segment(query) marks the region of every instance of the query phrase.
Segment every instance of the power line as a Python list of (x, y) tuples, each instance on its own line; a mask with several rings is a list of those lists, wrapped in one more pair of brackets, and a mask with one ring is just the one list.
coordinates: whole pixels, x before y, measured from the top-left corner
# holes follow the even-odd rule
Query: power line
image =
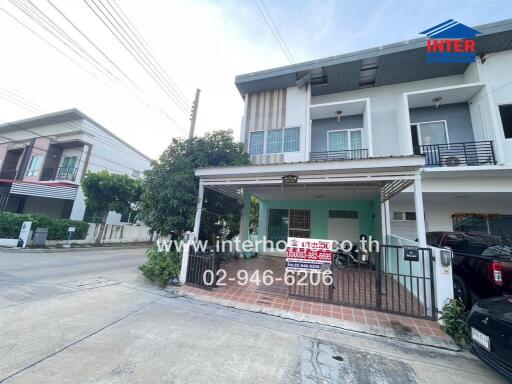
[[(111, 147), (134, 157), (140, 158), (140, 155), (133, 151), (119, 146), (119, 141), (110, 140), (106, 138), (101, 138), (96, 135), (96, 133), (86, 127), (72, 121), (61, 123), (63, 127), (68, 128), (73, 131), (79, 130), (89, 134), (94, 137), (96, 141), (107, 145)], [(44, 109), (37, 104), (30, 101), (22, 96), (17, 97), (27, 101), (23, 104), (15, 104), (32, 112), (38, 113), (45, 112)], [(34, 136), (26, 139), (28, 139), (40, 137), (44, 137), (32, 131), (27, 128), (22, 127), (18, 124), (10, 123), (13, 125), (20, 128), (24, 131), (28, 132)], [(8, 89), (0, 86), (0, 90), (3, 90), (3, 93), (0, 93), (0, 97), (12, 103), (15, 103), (13, 99), (8, 97), (2, 97), (1, 95), (7, 93), (13, 93)], [(30, 108), (26, 106), (29, 103), (33, 104), (35, 107)], [(107, 158), (99, 157), (107, 161), (112, 161)], [(7, 140), (10, 141), (10, 139), (3, 137)]]
[(254, 0), (257, 8), (267, 25), (271, 31), (286, 57), (291, 64), (295, 64), (295, 61), (279, 31), (265, 5), (263, 0)]
[[(23, 103), (19, 102), (11, 96), (8, 95), (13, 93), (12, 91), (4, 87), (0, 86), (0, 97), (29, 111), (40, 114), (48, 112), (46, 110), (35, 103), (30, 102), (28, 99), (18, 96), (19, 99), (26, 100)], [(126, 151), (126, 153), (130, 153), (125, 149), (121, 147), (117, 146), (117, 142), (111, 141), (107, 139), (103, 139), (96, 136), (96, 135), (93, 131), (71, 121), (61, 124), (65, 127), (72, 128), (76, 128), (89, 134), (95, 137), (96, 140), (103, 143), (111, 146), (117, 149)], [(37, 134), (33, 132), (26, 128), (21, 129), (37, 136)], [(7, 94), (7, 97), (1, 97), (2, 93), (3, 95)], [(34, 107), (30, 107), (29, 104), (35, 105)], [(12, 125), (19, 126), (14, 124)]]
[[(137, 48), (134, 48), (131, 40), (129, 41), (125, 36), (106, 14), (101, 7), (96, 4), (95, 0), (91, 1), (95, 8), (92, 7), (87, 0), (83, 1), (89, 8), (118, 41), (139, 64), (143, 69), (155, 82), (158, 86), (184, 113), (188, 113), (186, 105), (177, 98), (163, 81), (161, 75), (154, 71), (154, 70)], [(100, 12), (104, 17), (100, 16), (96, 9)], [(105, 11), (111, 15), (107, 8)], [(116, 19), (113, 20), (119, 25)]]
[(40, 39), (63, 55), (64, 56), (82, 69), (102, 83), (107, 86), (108, 85), (104, 80), (100, 79), (97, 75), (86, 68), (80, 63), (68, 55), (59, 48), (49, 41), (43, 37), (30, 27), (13, 15), (3, 7), (0, 8), (3, 12), (22, 26), (31, 32)]
[(91, 55), (80, 45), (56, 24), (43, 12), (29, 0), (24, 3), (20, 1), (10, 0), (11, 3), (33, 21), (47, 31), (52, 36), (58, 40), (91, 65), (97, 70), (109, 76), (115, 76)]
[[(94, 65), (84, 57), (84, 53), (77, 52), (76, 48), (71, 47), (69, 41), (73, 41), (75, 45), (79, 45), (68, 34), (66, 40), (65, 40), (54, 32), (48, 25), (41, 21), (41, 15), (38, 19), (34, 17), (34, 10), (31, 11), (24, 6), (19, 4), (15, 4), (11, 1), (12, 4), (23, 12), (27, 16), (48, 33), (71, 50), (76, 55), (91, 65), (96, 69), (98, 64)], [(55, 45), (34, 30), (4, 8), (0, 7), (2, 11), (15, 21), (68, 59), (106, 86), (112, 89), (112, 87), (94, 73), (87, 68), (83, 66), (81, 62), (75, 60)], [(145, 103), (137, 97), (136, 97), (145, 107), (153, 109), (164, 115), (169, 120), (179, 129), (186, 134), (188, 132), (171, 117), (168, 113), (164, 112), (162, 108), (156, 104), (153, 106)], [(123, 82), (108, 70), (101, 70), (101, 73), (105, 74), (113, 78), (123, 86)], [(136, 88), (142, 93), (139, 86), (135, 85)], [(127, 76), (126, 76), (130, 82), (134, 82)], [(87, 38), (96, 47), (98, 46)], [(59, 26), (55, 27), (62, 30)], [(70, 21), (68, 17), (66, 19)]]
[[(152, 58), (154, 62), (164, 75), (169, 82), (186, 102), (187, 105), (190, 105), (190, 102), (183, 92), (173, 80), (162, 67), (158, 61), (155, 58), (148, 47), (147, 43), (142, 36), (135, 26), (130, 20), (126, 14), (122, 9), (116, 2), (115, 0), (112, 0), (116, 7), (113, 7), (109, 0), (106, 0), (114, 11), (130, 30), (134, 36), (138, 39), (142, 46), (150, 57)], [(120, 12), (115, 12), (117, 7), (117, 10)]]
[(46, 0), (66, 21), (83, 37), (106, 59), (128, 80), (131, 84), (141, 92), (142, 90), (120, 67), (100, 48), (96, 44), (71, 20), (50, 0)]

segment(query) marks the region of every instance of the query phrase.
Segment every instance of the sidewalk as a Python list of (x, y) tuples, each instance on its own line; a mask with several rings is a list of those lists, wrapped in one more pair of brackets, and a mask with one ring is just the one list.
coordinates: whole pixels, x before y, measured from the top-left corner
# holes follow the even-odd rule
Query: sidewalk
[(46, 253), (69, 252), (89, 251), (108, 250), (130, 249), (149, 248), (150, 243), (114, 243), (110, 244), (106, 244), (94, 245), (95, 244), (80, 245), (72, 244), (71, 247), (67, 248), (60, 246), (55, 246), (39, 248), (32, 248), (0, 247), (0, 250), (6, 250), (14, 252), (23, 253)]
[(209, 291), (199, 288), (186, 285), (179, 288), (170, 288), (176, 293), (191, 298), (206, 302), (219, 304), (229, 307), (291, 319), (298, 321), (322, 324), (356, 332), (386, 337), (416, 344), (430, 346), (455, 351), (461, 350), (448, 335), (443, 332), (437, 322), (369, 310), (337, 305), (313, 302), (269, 295), (263, 298), (252, 295), (240, 295), (223, 292), (219, 290)]

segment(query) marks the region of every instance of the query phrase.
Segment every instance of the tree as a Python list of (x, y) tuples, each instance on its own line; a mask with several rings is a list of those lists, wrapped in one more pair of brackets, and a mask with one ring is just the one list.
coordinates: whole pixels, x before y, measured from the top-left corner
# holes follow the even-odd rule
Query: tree
[(86, 200), (87, 207), (97, 212), (102, 212), (103, 215), (102, 222), (105, 223), (109, 211), (114, 211), (118, 213), (125, 214), (133, 210), (137, 206), (141, 196), (142, 188), (139, 180), (134, 179), (126, 175), (116, 174), (104, 170), (96, 173), (88, 172), (83, 181), (82, 186)]
[[(243, 150), (242, 144), (233, 142), (232, 131), (215, 131), (204, 136), (191, 139), (173, 139), (171, 144), (149, 170), (144, 173), (143, 191), (140, 207), (140, 217), (149, 228), (160, 235), (170, 235), (181, 236), (184, 232), (193, 229), (196, 208), (199, 183), (193, 172), (197, 168), (245, 165), (249, 164), (249, 157)], [(228, 236), (238, 233), (238, 226), (240, 215), (240, 202), (212, 190), (206, 189), (204, 194), (200, 238), (212, 240), (227, 228)]]

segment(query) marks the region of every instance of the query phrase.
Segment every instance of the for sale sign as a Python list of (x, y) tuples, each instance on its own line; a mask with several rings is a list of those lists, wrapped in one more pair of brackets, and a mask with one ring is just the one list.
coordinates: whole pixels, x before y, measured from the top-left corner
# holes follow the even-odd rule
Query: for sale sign
[(337, 246), (337, 242), (331, 240), (300, 238), (293, 238), (288, 238), (286, 254), (286, 271), (297, 272), (323, 272), (330, 271), (330, 268), (335, 248)]

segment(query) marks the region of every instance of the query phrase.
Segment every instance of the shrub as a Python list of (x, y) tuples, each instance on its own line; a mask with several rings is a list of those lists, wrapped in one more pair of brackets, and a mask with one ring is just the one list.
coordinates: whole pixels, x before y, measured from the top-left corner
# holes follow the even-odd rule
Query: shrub
[(456, 299), (449, 299), (442, 308), (440, 319), (442, 322), (442, 329), (453, 338), (460, 347), (466, 347), (469, 343), (468, 323), (467, 325), (468, 316), (463, 303)]
[(150, 281), (158, 283), (160, 286), (164, 287), (168, 284), (170, 279), (178, 277), (181, 269), (181, 254), (174, 251), (169, 252), (159, 251), (156, 246), (152, 246), (146, 253), (147, 257), (147, 262), (139, 267), (145, 277), (149, 279)]
[(76, 230), (73, 236), (74, 239), (85, 239), (89, 225), (87, 222), (73, 220), (52, 218), (42, 214), (19, 214), (8, 212), (0, 212), (0, 238), (17, 239), (23, 222), (28, 221), (32, 222), (31, 230), (34, 231), (38, 228), (48, 228), (48, 240), (64, 240), (68, 238), (68, 227), (75, 227)]

